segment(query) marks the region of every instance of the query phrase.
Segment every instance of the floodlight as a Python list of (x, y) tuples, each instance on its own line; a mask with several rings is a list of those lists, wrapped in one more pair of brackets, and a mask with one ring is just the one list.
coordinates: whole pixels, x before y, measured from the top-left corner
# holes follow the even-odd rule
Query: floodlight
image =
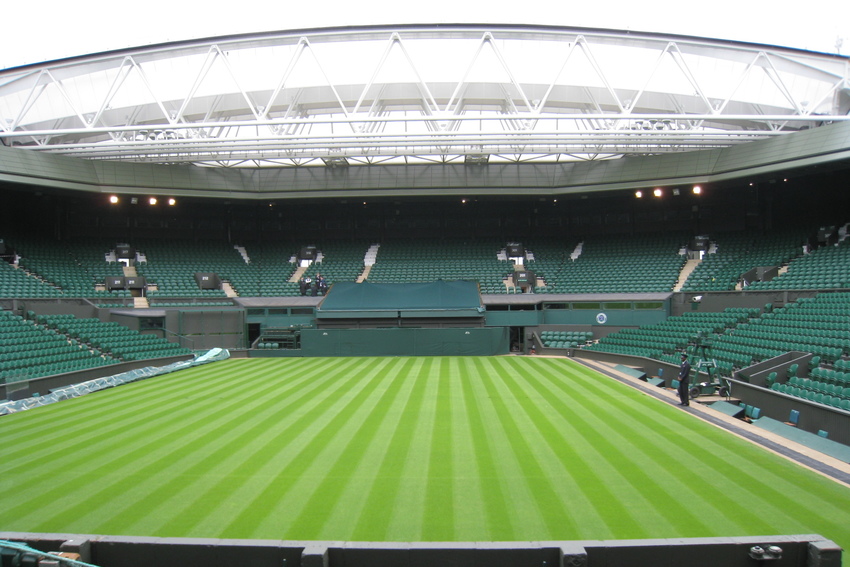
[(321, 158), (327, 167), (335, 168), (340, 167), (348, 167), (349, 163), (346, 157), (340, 156), (331, 156), (333, 157)]
[(467, 154), (464, 158), (464, 165), (488, 165), (489, 161), (490, 154)]

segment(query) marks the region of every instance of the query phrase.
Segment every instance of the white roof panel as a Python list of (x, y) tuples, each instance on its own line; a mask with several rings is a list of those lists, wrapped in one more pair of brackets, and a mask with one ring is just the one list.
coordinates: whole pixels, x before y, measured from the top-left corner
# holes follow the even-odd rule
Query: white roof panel
[(332, 29), (241, 35), (152, 46), (49, 62), (0, 72), (0, 137), (7, 146), (90, 159), (232, 167), (364, 166), (371, 163), (453, 163), (465, 160), (489, 163), (612, 159), (626, 155), (651, 155), (722, 147), (781, 135), (848, 119), (848, 58), (778, 47), (658, 34), (535, 26), (415, 25)]

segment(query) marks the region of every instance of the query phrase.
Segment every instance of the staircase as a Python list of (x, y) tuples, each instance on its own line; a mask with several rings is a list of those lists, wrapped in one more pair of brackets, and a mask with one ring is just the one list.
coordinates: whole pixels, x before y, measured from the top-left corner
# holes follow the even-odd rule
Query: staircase
[(578, 244), (577, 245), (570, 255), (570, 259), (574, 261), (578, 259), (581, 255), (583, 250), (583, 241)]
[(221, 288), (225, 293), (226, 297), (238, 297), (238, 294), (235, 289), (231, 286), (230, 282), (222, 281), (221, 284)]
[(677, 292), (681, 290), (682, 287), (696, 267), (701, 261), (701, 259), (697, 258), (687, 260), (681, 271), (677, 282), (674, 287), (673, 291)]
[(299, 282), (301, 278), (306, 271), (309, 266), (301, 266), (300, 268), (299, 266), (287, 282), (294, 283)]
[(243, 259), (246, 264), (250, 264), (250, 258), (249, 258), (247, 250), (242, 246), (238, 245), (234, 245), (234, 249), (238, 252)]
[(357, 277), (356, 282), (358, 283), (362, 283), (367, 280), (373, 266), (377, 260), (377, 255), (381, 244), (375, 243), (370, 246), (364, 256), (364, 271)]
[(371, 266), (375, 264), (377, 256), (380, 246), (380, 244), (372, 244), (367, 251), (364, 257), (364, 266)]
[(362, 283), (367, 280), (370, 272), (372, 268), (372, 265), (366, 265), (362, 273), (357, 277), (356, 282), (357, 283)]

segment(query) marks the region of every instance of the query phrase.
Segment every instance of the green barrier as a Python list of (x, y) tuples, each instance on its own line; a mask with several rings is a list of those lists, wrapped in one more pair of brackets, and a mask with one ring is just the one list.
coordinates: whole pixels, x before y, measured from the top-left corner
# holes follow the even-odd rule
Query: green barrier
[(304, 356), (487, 356), (509, 354), (509, 329), (504, 327), (492, 328), (461, 328), (443, 329), (421, 328), (349, 329), (315, 329), (303, 330), (301, 336), (301, 349)]

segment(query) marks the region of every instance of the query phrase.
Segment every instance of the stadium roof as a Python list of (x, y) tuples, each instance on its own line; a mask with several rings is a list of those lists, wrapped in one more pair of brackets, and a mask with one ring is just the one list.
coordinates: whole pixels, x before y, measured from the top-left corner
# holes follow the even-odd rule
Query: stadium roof
[(226, 167), (338, 167), (379, 164), (516, 163), (614, 159), (630, 155), (655, 155), (725, 147), (783, 135), (850, 119), (850, 76), (848, 58), (785, 48), (671, 35), (537, 26), (417, 25), (305, 30), (211, 38), (96, 54), (16, 68), (0, 72), (0, 138), (6, 146), (88, 159)]
[(468, 195), (555, 195), (678, 184), (724, 182), (754, 175), (776, 175), (793, 168), (847, 168), (850, 157), (850, 59), (843, 56), (758, 44), (657, 33), (532, 25), (413, 24), (309, 29), (194, 39), (80, 56), (0, 70), (0, 180), (46, 188), (156, 195), (267, 199), (279, 198)]

